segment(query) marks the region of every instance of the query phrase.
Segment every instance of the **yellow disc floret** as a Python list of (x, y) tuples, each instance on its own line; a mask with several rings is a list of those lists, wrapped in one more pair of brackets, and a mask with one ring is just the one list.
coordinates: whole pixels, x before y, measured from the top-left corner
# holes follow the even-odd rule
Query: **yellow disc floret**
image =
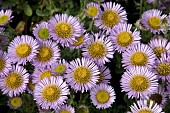
[(158, 17), (154, 16), (150, 18), (149, 17), (148, 22), (149, 26), (153, 29), (160, 29), (161, 19)]
[(94, 42), (90, 44), (88, 48), (88, 51), (91, 57), (96, 58), (102, 58), (106, 55), (107, 51), (106, 45), (104, 43), (100, 42)]
[(12, 73), (9, 73), (7, 77), (5, 79), (5, 83), (7, 87), (11, 89), (15, 89), (19, 88), (22, 84), (23, 83), (23, 79), (21, 75), (20, 74), (15, 72), (10, 72)]
[(125, 47), (131, 44), (133, 40), (133, 38), (131, 34), (132, 33), (126, 32), (120, 32), (117, 36), (117, 42), (120, 46)]
[(21, 58), (24, 58), (30, 55), (32, 49), (30, 45), (25, 43), (21, 44), (17, 46), (15, 52), (16, 50), (16, 55)]
[(42, 92), (42, 95), (43, 99), (49, 102), (54, 102), (55, 101), (60, 97), (61, 91), (59, 87), (55, 85), (47, 85), (49, 86), (45, 86)]
[(17, 108), (21, 106), (22, 102), (22, 99), (19, 97), (14, 97), (10, 99), (9, 102), (10, 106), (14, 107), (12, 108)]
[(146, 54), (142, 52), (136, 52), (132, 54), (130, 58), (130, 61), (132, 65), (139, 66), (145, 66), (148, 62), (148, 58)]
[(96, 100), (100, 103), (104, 104), (104, 103), (108, 102), (110, 97), (108, 92), (105, 90), (101, 90), (97, 92), (96, 95)]
[(79, 66), (81, 67), (78, 67), (74, 70), (73, 75), (74, 80), (80, 84), (83, 84), (89, 82), (91, 77), (91, 72), (88, 68), (84, 66)]
[(170, 74), (170, 63), (166, 62), (163, 62), (159, 64), (156, 69), (158, 73), (162, 76), (166, 76)]
[(92, 6), (88, 7), (90, 8), (87, 8), (86, 12), (88, 16), (93, 17), (95, 17), (98, 13), (98, 9), (96, 7)]
[(3, 15), (1, 16), (0, 17), (0, 24), (4, 24), (8, 21), (9, 17), (8, 15)]
[(140, 92), (144, 91), (149, 88), (150, 84), (150, 82), (147, 77), (146, 77), (143, 75), (138, 74), (134, 76), (130, 79), (130, 88), (135, 91)]
[(39, 30), (38, 33), (39, 37), (42, 39), (47, 39), (49, 36), (49, 32), (47, 28), (43, 28)]
[(62, 38), (70, 38), (72, 35), (74, 31), (71, 25), (72, 24), (70, 24), (66, 22), (60, 22), (56, 24), (54, 30), (55, 28), (55, 31), (58, 36)]
[(102, 21), (104, 25), (108, 27), (112, 27), (119, 23), (120, 19), (120, 18), (117, 12), (116, 12), (112, 10), (106, 10), (102, 15)]
[(53, 56), (53, 52), (51, 48), (49, 47), (43, 46), (41, 47), (40, 48), (39, 53), (37, 55), (37, 60), (41, 62), (45, 62), (49, 61), (52, 57)]

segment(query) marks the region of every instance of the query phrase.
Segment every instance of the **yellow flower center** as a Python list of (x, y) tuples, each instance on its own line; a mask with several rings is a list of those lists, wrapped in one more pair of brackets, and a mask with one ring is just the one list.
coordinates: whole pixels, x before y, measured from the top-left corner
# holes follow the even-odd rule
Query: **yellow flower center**
[(98, 9), (96, 7), (92, 6), (88, 7), (90, 8), (87, 8), (86, 12), (88, 16), (93, 17), (95, 17), (98, 13)]
[(53, 54), (53, 53), (50, 47), (42, 46), (44, 47), (40, 47), (39, 54), (38, 52), (37, 57), (38, 61), (42, 62), (46, 62), (50, 60), (52, 58)]
[(0, 24), (4, 24), (8, 21), (9, 17), (8, 15), (3, 15), (1, 16), (0, 17)]
[(73, 73), (73, 77), (77, 83), (82, 84), (89, 82), (91, 77), (91, 72), (88, 68), (84, 66), (79, 66), (81, 67), (76, 68)]
[(55, 27), (55, 31), (58, 36), (62, 38), (70, 38), (74, 31), (71, 25), (72, 24), (70, 24), (66, 22), (60, 22), (56, 24)]
[(32, 49), (31, 46), (25, 43), (23, 44), (21, 44), (16, 47), (16, 51), (15, 51), (17, 56), (21, 58), (24, 58), (30, 55)]
[(133, 91), (141, 92), (146, 90), (146, 88), (147, 90), (150, 85), (150, 82), (147, 77), (146, 77), (143, 75), (138, 74), (136, 75), (130, 79), (130, 85), (131, 89), (135, 90)]
[(105, 11), (102, 15), (102, 21), (104, 25), (108, 27), (112, 27), (119, 23), (120, 19), (119, 15), (114, 11), (112, 10), (109, 10)]
[(31, 79), (28, 84), (28, 88), (33, 91), (35, 86), (34, 82), (33, 84)]
[(11, 98), (9, 102), (12, 107), (16, 108), (20, 107), (22, 103), (22, 99), (19, 97), (14, 97), (12, 98)]
[(96, 95), (96, 99), (98, 102), (103, 104), (109, 101), (110, 96), (108, 92), (105, 90), (101, 90), (97, 92)]
[(155, 47), (153, 50), (157, 57), (160, 58), (161, 58), (161, 55), (162, 53), (168, 51), (163, 47)]
[(43, 28), (39, 30), (38, 33), (39, 37), (42, 39), (47, 39), (49, 36), (49, 32), (47, 28)]
[(161, 95), (157, 93), (153, 94), (150, 96), (150, 99), (159, 104), (163, 103), (162, 102), (162, 95)]
[(156, 69), (158, 73), (162, 76), (166, 76), (170, 74), (170, 63), (166, 62), (163, 62), (159, 64)]
[(120, 46), (125, 47), (131, 44), (133, 40), (133, 39), (132, 35), (128, 32), (124, 31), (126, 32), (120, 32), (117, 37), (117, 42)]
[(146, 109), (142, 109), (137, 112), (138, 113), (155, 113), (151, 111), (152, 110)]
[(45, 71), (41, 73), (40, 77), (40, 81), (47, 77), (48, 78), (49, 78), (54, 75), (50, 72), (52, 71), (46, 70)]
[(5, 79), (5, 83), (7, 87), (11, 89), (15, 89), (19, 88), (22, 84), (23, 83), (23, 79), (21, 75), (15, 72), (10, 72), (12, 73), (9, 73), (7, 77)]
[(59, 65), (55, 68), (55, 72), (60, 73), (58, 74), (62, 74), (66, 69), (66, 66), (64, 65)]
[(0, 58), (0, 63), (1, 63), (0, 67), (0, 71), (1, 73), (4, 69), (6, 65), (6, 61), (5, 63), (4, 59)]
[(57, 100), (60, 96), (61, 92), (60, 87), (59, 87), (55, 85), (47, 85), (49, 86), (45, 86), (42, 92), (42, 95), (43, 99), (49, 102), (53, 102)]
[(103, 58), (106, 54), (107, 51), (106, 46), (104, 43), (100, 42), (94, 42), (90, 44), (88, 48), (88, 51), (91, 57), (96, 58)]
[(74, 42), (73, 46), (77, 46), (81, 45), (84, 41), (84, 36), (82, 36), (77, 38), (76, 37), (76, 42)]
[(99, 76), (99, 80), (98, 80), (97, 84), (99, 84), (104, 80), (104, 76), (102, 72), (101, 74), (97, 75)]
[(142, 52), (136, 52), (132, 54), (130, 60), (130, 61), (132, 65), (141, 66), (145, 66), (147, 64), (148, 60), (148, 58), (146, 54)]
[(154, 17), (149, 18), (148, 21), (149, 26), (154, 29), (159, 29), (160, 28), (161, 20), (159, 17), (154, 16)]
[(62, 110), (58, 113), (72, 113), (70, 111), (66, 110)]

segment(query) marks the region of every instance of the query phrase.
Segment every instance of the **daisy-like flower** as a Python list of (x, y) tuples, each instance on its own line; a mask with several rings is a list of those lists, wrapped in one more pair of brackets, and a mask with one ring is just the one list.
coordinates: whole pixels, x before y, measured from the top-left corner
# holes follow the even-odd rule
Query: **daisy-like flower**
[(127, 48), (123, 53), (122, 56), (122, 61), (123, 65), (122, 66), (126, 68), (124, 69), (127, 69), (134, 66), (144, 66), (149, 68), (153, 68), (152, 67), (154, 64), (156, 57), (153, 51), (148, 45), (142, 44), (139, 43), (139, 44), (132, 45)]
[(99, 76), (99, 80), (98, 80), (97, 84), (106, 83), (104, 84), (109, 84), (111, 79), (111, 73), (109, 69), (110, 68), (105, 67), (107, 66), (101, 65), (97, 67), (99, 67), (100, 74), (97, 76)]
[(71, 87), (73, 89), (77, 92), (77, 91), (81, 91), (83, 93), (85, 91), (89, 90), (96, 85), (97, 82), (99, 78), (97, 75), (100, 74), (100, 73), (96, 64), (90, 60), (86, 58), (82, 58), (80, 59), (78, 58), (70, 62), (70, 64), (65, 76), (64, 76), (66, 79), (66, 81)]
[(53, 73), (57, 75), (59, 75), (64, 76), (66, 71), (68, 70), (68, 65), (69, 65), (67, 61), (64, 59), (60, 59), (60, 60), (52, 64), (51, 68)]
[(105, 62), (110, 62), (109, 58), (113, 58), (114, 50), (113, 45), (110, 39), (104, 35), (105, 34), (98, 32), (100, 33), (96, 33), (92, 35), (91, 36), (90, 41), (89, 39), (85, 47), (86, 48), (82, 48), (83, 53), (82, 53), (84, 57), (86, 57), (92, 60), (96, 63), (101, 65), (107, 63)]
[(169, 44), (168, 39), (160, 37), (161, 38), (152, 38), (154, 39), (150, 40), (149, 45), (153, 50), (155, 54), (157, 57), (157, 58), (161, 58), (161, 54), (165, 52), (170, 52), (170, 42)]
[(68, 47), (71, 49), (77, 49), (81, 48), (85, 46), (87, 42), (90, 38), (88, 33), (86, 33), (80, 36), (81, 37), (76, 37), (76, 42), (75, 40), (73, 44)]
[(162, 109), (158, 104), (153, 101), (149, 100), (140, 100), (138, 101), (136, 102), (138, 103), (132, 103), (134, 104), (130, 106), (131, 112), (128, 113), (164, 113), (162, 110)]
[(96, 106), (96, 108), (101, 109), (99, 108), (105, 109), (111, 107), (111, 105), (114, 101), (115, 103), (116, 95), (115, 97), (115, 92), (112, 86), (110, 86), (106, 84), (100, 84), (94, 87), (90, 90), (90, 99), (91, 99), (94, 106)]
[(57, 45), (57, 43), (56, 43), (51, 40), (46, 40), (48, 41), (44, 41), (39, 43), (40, 45), (38, 53), (36, 56), (35, 60), (33, 61), (33, 65), (36, 67), (47, 67), (51, 66), (51, 64), (57, 61), (60, 57), (60, 51)]
[(12, 69), (11, 62), (9, 58), (6, 53), (7, 52), (3, 52), (1, 49), (0, 52), (0, 64), (1, 62), (0, 69), (0, 78), (3, 77), (5, 77), (10, 70)]
[(79, 37), (81, 36), (83, 32), (83, 28), (81, 24), (79, 19), (75, 17), (67, 15), (68, 14), (56, 14), (55, 16), (50, 19), (48, 23), (49, 23), (49, 31), (54, 40), (58, 43), (61, 43), (62, 46), (66, 46), (69, 47), (69, 44), (73, 44), (75, 40), (75, 37)]
[(111, 2), (108, 2), (101, 4), (103, 6), (104, 10), (103, 13), (102, 11), (98, 19), (95, 20), (95, 26), (99, 27), (99, 29), (103, 29), (108, 31), (109, 32), (110, 32), (112, 27), (113, 27), (119, 23), (123, 23), (127, 21), (127, 14), (125, 10), (124, 11), (122, 6), (121, 8), (121, 5), (114, 2), (115, 3)]
[(100, 5), (96, 3), (92, 2), (91, 2), (86, 5), (85, 13), (87, 17), (88, 15), (88, 17), (94, 19), (99, 17), (97, 16), (99, 16), (101, 12)]
[(164, 107), (165, 106), (167, 102), (167, 98), (168, 94), (169, 93), (165, 92), (165, 88), (159, 85), (158, 90), (158, 92), (154, 93), (149, 95), (149, 99), (155, 102), (162, 107)]
[(164, 32), (166, 30), (161, 26), (162, 24), (162, 22), (165, 17), (166, 19), (166, 15), (163, 15), (161, 16), (162, 13), (163, 12), (157, 9), (150, 9), (152, 10), (145, 11), (142, 15), (141, 22), (146, 29), (147, 30), (149, 30), (155, 34), (157, 33), (160, 34), (160, 32)]
[(12, 109), (18, 109), (22, 104), (22, 99), (19, 97), (12, 97), (10, 98), (9, 98), (8, 102), (8, 106)]
[(166, 80), (170, 81), (170, 58), (168, 53), (163, 53), (161, 56), (161, 58), (156, 60), (154, 64), (152, 70), (153, 68), (153, 72), (157, 74), (159, 78), (161, 78), (164, 82)]
[(128, 97), (129, 98), (133, 98), (148, 99), (148, 95), (153, 93), (156, 92), (157, 92), (158, 82), (157, 76), (152, 71), (145, 67), (141, 67), (135, 66), (137, 67), (128, 68), (130, 69), (126, 70), (122, 76), (121, 81), (120, 79), (122, 91), (123, 93), (123, 91), (127, 93)]
[(119, 24), (114, 27), (113, 28), (110, 34), (110, 38), (112, 41), (115, 49), (120, 53), (124, 51), (127, 47), (133, 44), (139, 43), (140, 38), (141, 40), (140, 33), (136, 28), (133, 32), (131, 31), (132, 25), (133, 24), (121, 23)]
[(75, 112), (74, 108), (70, 105), (64, 105), (59, 108), (60, 109), (55, 110), (55, 113), (75, 113)]
[(26, 70), (26, 68), (25, 70), (22, 66), (16, 65), (17, 66), (13, 66), (11, 71), (8, 73), (6, 77), (0, 78), (0, 88), (3, 93), (3, 94), (7, 94), (10, 97), (16, 96), (20, 94), (26, 90), (26, 87), (29, 80), (29, 75)]
[(36, 24), (36, 26), (37, 27), (33, 28), (33, 33), (36, 38), (37, 39), (41, 41), (43, 41), (51, 38), (50, 37), (50, 36), (48, 28), (48, 23), (46, 22), (41, 22), (40, 24)]
[(34, 60), (35, 57), (38, 52), (38, 48), (39, 46), (37, 40), (36, 41), (33, 37), (26, 35), (21, 35), (23, 36), (19, 36), (15, 37), (13, 41), (9, 44), (8, 49), (8, 55), (13, 63), (17, 63), (16, 62), (20, 64), (26, 64), (27, 61), (32, 62), (30, 61)]
[(148, 0), (146, 1), (150, 4), (158, 0)]
[(51, 76), (55, 76), (50, 68), (41, 68), (37, 67), (39, 68), (35, 68), (33, 74), (31, 75), (32, 81), (33, 83), (37, 83), (44, 79), (45, 78), (50, 78)]
[(46, 78), (42, 80), (38, 83), (35, 86), (34, 95), (34, 99), (35, 99), (37, 104), (41, 107), (45, 109), (53, 109), (60, 108), (60, 106), (64, 104), (68, 98), (67, 95), (71, 94), (70, 93), (68, 87), (68, 86), (65, 81), (64, 83), (62, 76), (61, 78), (60, 76), (56, 77), (53, 76), (49, 78)]
[(12, 14), (12, 10), (8, 9), (9, 10), (1, 10), (0, 13), (0, 26), (3, 26), (10, 22), (13, 17)]

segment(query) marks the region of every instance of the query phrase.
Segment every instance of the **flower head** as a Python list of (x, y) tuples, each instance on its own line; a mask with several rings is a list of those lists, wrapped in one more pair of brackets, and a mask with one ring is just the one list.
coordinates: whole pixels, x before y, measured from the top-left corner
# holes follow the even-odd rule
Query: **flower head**
[(13, 66), (11, 71), (8, 74), (7, 72), (7, 76), (2, 78), (0, 78), (0, 88), (3, 93), (3, 94), (7, 94), (10, 97), (16, 96), (20, 94), (26, 90), (26, 87), (29, 80), (29, 75), (26, 70), (26, 68), (25, 70), (22, 66), (16, 65), (17, 66)]
[(54, 40), (58, 43), (61, 43), (62, 46), (66, 46), (69, 47), (69, 44), (73, 44), (74, 42), (75, 41), (76, 41), (75, 37), (80, 37), (82, 35), (84, 27), (83, 29), (79, 19), (75, 17), (67, 15), (68, 14), (56, 14), (55, 16), (50, 19), (48, 23), (49, 23), (49, 31)]
[(10, 98), (9, 98), (8, 102), (8, 106), (12, 109), (18, 109), (22, 104), (22, 99), (19, 97), (12, 97)]
[(30, 61), (34, 60), (35, 57), (38, 52), (38, 48), (39, 48), (38, 42), (34, 39), (33, 38), (33, 37), (26, 35), (21, 35), (23, 36), (19, 36), (15, 37), (13, 41), (9, 44), (8, 49), (8, 55), (13, 63), (17, 63), (16, 62), (20, 64), (26, 64), (27, 61), (32, 62)]
[(57, 45), (57, 43), (56, 43), (51, 40), (46, 40), (48, 41), (44, 41), (39, 43), (40, 45), (39, 50), (34, 61), (33, 60), (33, 65), (39, 67), (48, 67), (52, 65), (52, 63), (56, 62), (60, 57), (60, 53), (59, 53), (60, 51)]
[(109, 37), (112, 41), (115, 49), (119, 52), (121, 53), (122, 52), (126, 49), (127, 49), (127, 47), (133, 44), (139, 43), (140, 38), (141, 40), (140, 33), (136, 28), (133, 32), (131, 31), (132, 25), (133, 24), (121, 23), (119, 24), (114, 27), (113, 28), (110, 34), (110, 37)]
[(105, 34), (98, 32), (100, 33), (96, 33), (92, 35), (90, 39), (87, 43), (85, 47), (85, 48), (82, 49), (83, 53), (82, 53), (84, 57), (86, 57), (101, 65), (107, 63), (105, 62), (110, 62), (109, 58), (113, 58), (114, 50), (113, 45), (110, 39), (104, 35)]
[(36, 24), (36, 27), (33, 29), (33, 33), (37, 40), (43, 41), (49, 39), (50, 39), (51, 36), (50, 36), (48, 28), (48, 23), (46, 22), (41, 22), (40, 24)]
[(144, 66), (150, 68), (152, 68), (154, 64), (156, 57), (153, 51), (148, 45), (142, 44), (139, 43), (139, 44), (132, 45), (130, 46), (123, 52), (122, 57), (122, 61), (123, 65), (122, 66), (126, 68), (126, 69), (134, 66)]
[(115, 97), (116, 99), (114, 89), (112, 88), (113, 87), (106, 84), (100, 84), (96, 86), (90, 90), (90, 98), (92, 101), (93, 105), (97, 106), (95, 107), (99, 109), (101, 108), (104, 109), (111, 107), (111, 105), (114, 101), (115, 103)]
[(10, 22), (13, 17), (12, 14), (12, 10), (8, 9), (9, 10), (1, 10), (0, 13), (0, 26), (3, 26)]
[(87, 17), (88, 15), (88, 17), (94, 19), (99, 17), (97, 16), (99, 16), (101, 12), (100, 5), (96, 3), (91, 2), (86, 5), (85, 13)]
[(162, 22), (165, 17), (166, 19), (166, 15), (162, 15), (161, 17), (162, 11), (155, 9), (150, 9), (152, 10), (145, 11), (142, 15), (141, 22), (146, 29), (147, 30), (149, 30), (155, 34), (157, 33), (160, 34), (160, 32), (164, 32), (166, 30), (161, 26), (162, 24)]
[(113, 2), (115, 3), (111, 2), (108, 2), (101, 4), (104, 9), (104, 11), (102, 11), (102, 13), (98, 16), (100, 17), (95, 20), (95, 26), (99, 27), (99, 29), (103, 29), (108, 31), (106, 32), (110, 32), (112, 27), (113, 27), (119, 23), (123, 23), (127, 21), (127, 14), (125, 10), (124, 11), (122, 6), (121, 8), (121, 5), (117, 3)]
[(156, 92), (157, 92), (158, 82), (157, 76), (152, 71), (145, 67), (133, 67), (131, 68), (126, 70), (122, 76), (121, 81), (120, 79), (122, 91), (126, 92), (128, 96), (128, 98), (133, 98), (148, 99), (148, 95), (153, 93)]
[(60, 106), (64, 104), (66, 101), (68, 97), (66, 96), (70, 94), (68, 87), (66, 83), (67, 82), (64, 82), (62, 78), (58, 76), (59, 77), (55, 77), (53, 76), (49, 78), (46, 78), (42, 80), (35, 85), (34, 95), (34, 99), (35, 99), (37, 104), (44, 109), (52, 109), (50, 108), (55, 109), (60, 108)]
[(64, 76), (66, 79), (66, 81), (76, 92), (79, 91), (83, 92), (89, 90), (96, 85), (97, 82), (99, 78), (97, 75), (100, 74), (100, 73), (96, 64), (90, 60), (86, 58), (82, 58), (80, 59), (78, 58), (70, 62), (70, 64), (65, 76)]

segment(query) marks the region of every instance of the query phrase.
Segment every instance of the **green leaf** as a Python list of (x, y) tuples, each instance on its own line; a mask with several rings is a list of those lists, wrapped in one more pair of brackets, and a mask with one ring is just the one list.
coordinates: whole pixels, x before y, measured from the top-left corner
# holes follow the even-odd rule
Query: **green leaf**
[(38, 16), (49, 16), (50, 13), (48, 13), (50, 12), (46, 10), (42, 11), (38, 9), (37, 8), (36, 13)]
[(23, 9), (24, 7), (24, 13), (28, 16), (32, 16), (32, 10), (29, 4), (24, 4)]

